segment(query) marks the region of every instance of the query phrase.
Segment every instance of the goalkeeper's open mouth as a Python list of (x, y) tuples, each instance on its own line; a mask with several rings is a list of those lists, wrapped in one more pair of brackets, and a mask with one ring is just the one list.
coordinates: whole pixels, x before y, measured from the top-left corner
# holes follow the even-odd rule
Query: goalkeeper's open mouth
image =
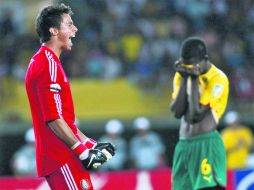
[(76, 37), (76, 34), (74, 34), (70, 36), (69, 39), (70, 44), (73, 45), (72, 39)]

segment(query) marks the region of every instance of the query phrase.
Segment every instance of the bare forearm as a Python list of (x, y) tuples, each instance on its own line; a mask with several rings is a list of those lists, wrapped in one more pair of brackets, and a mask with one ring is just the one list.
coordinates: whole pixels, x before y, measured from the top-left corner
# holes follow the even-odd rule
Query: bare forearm
[(179, 118), (186, 112), (187, 104), (187, 94), (186, 92), (187, 80), (182, 78), (181, 81), (180, 88), (177, 96), (175, 100), (172, 102), (171, 107), (171, 111), (174, 113), (175, 117)]
[(189, 107), (191, 117), (193, 115), (194, 115), (199, 112), (200, 108), (199, 101), (200, 96), (199, 95), (199, 88), (198, 79), (196, 76), (195, 78), (191, 78), (191, 82), (190, 93), (188, 97)]
[(191, 121), (193, 122), (202, 120), (205, 115), (209, 110), (210, 109), (200, 104), (199, 99), (200, 99), (199, 88), (199, 81), (198, 77), (191, 77), (191, 84), (190, 93), (188, 97), (188, 104), (189, 108), (190, 116), (189, 115)]
[(55, 134), (57, 136), (68, 146), (71, 147), (76, 143), (78, 142), (78, 140), (72, 131), (67, 124), (63, 119), (57, 119), (55, 120), (48, 123), (48, 124), (51, 129)]
[(83, 142), (88, 138), (83, 132), (82, 134), (82, 130), (81, 132), (78, 128), (77, 131), (77, 132), (79, 136), (81, 141)]

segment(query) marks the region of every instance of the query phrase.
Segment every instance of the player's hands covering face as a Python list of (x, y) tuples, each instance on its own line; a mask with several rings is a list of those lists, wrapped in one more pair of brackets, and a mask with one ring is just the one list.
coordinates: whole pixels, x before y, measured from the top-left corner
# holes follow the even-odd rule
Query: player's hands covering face
[(183, 78), (187, 78), (188, 76), (195, 77), (199, 76), (201, 74), (200, 65), (198, 64), (184, 64), (181, 59), (175, 62), (174, 67), (176, 72), (180, 73), (180, 74)]

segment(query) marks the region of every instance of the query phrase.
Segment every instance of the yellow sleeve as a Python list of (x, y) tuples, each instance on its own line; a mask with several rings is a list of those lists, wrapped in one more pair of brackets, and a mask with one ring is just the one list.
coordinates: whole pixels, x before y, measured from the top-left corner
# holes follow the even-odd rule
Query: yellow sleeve
[(227, 104), (228, 98), (229, 89), (229, 85), (227, 77), (224, 75), (219, 75), (210, 80), (207, 86), (204, 90), (203, 93), (200, 98), (200, 103), (204, 105), (209, 106), (212, 110), (214, 116), (217, 121), (220, 119), (225, 110)]
[(172, 99), (174, 100), (177, 96), (180, 86), (180, 82), (181, 78), (180, 74), (177, 72), (176, 73), (173, 80), (173, 88)]

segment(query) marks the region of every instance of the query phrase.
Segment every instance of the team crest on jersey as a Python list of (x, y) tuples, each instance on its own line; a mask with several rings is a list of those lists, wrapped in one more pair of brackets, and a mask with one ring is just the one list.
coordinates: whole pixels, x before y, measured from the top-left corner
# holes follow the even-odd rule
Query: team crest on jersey
[(89, 190), (91, 186), (90, 185), (89, 181), (84, 179), (83, 178), (80, 182), (81, 186), (81, 188), (85, 190)]
[(212, 91), (212, 95), (216, 97), (220, 97), (223, 91), (224, 87), (223, 86), (219, 84), (215, 84), (213, 90)]
[(59, 84), (55, 83), (51, 84), (50, 85), (50, 91), (55, 92), (60, 92), (61, 90), (61, 86)]

